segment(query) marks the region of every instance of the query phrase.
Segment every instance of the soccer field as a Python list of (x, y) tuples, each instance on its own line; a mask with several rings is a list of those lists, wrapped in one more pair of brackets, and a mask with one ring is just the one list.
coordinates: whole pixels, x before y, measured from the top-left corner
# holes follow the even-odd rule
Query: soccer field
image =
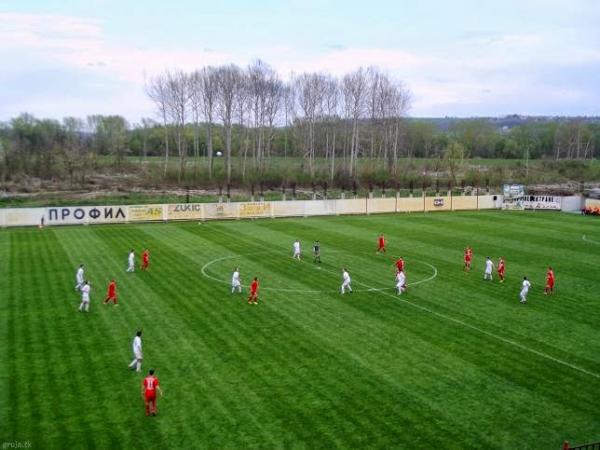
[[(0, 230), (0, 442), (29, 441), (33, 448), (442, 448), (558, 449), (566, 438), (573, 443), (600, 440), (600, 297), (600, 223), (595, 218), (561, 214), (493, 211), (234, 221)], [(146, 417), (140, 394), (140, 382), (149, 368), (155, 368), (164, 392), (156, 417)], [(252, 276), (260, 277), (260, 304), (248, 305), (244, 296), (230, 294), (229, 281), (233, 267), (240, 266), (245, 295)], [(78, 312), (79, 296), (74, 289), (76, 267), (83, 262), (92, 287), (90, 314)], [(483, 282), (484, 258), (506, 258), (507, 282)], [(135, 248), (138, 256), (146, 246), (151, 252), (150, 272), (126, 273), (128, 249)], [(143, 327), (144, 360), (142, 374), (129, 371), (132, 337)], [(394, 294), (394, 257), (405, 258), (409, 289), (400, 297)], [(102, 305), (108, 280), (117, 279), (120, 307)], [(557, 284), (554, 296), (543, 296), (546, 266), (555, 269)], [(340, 296), (341, 267), (349, 269), (355, 293)], [(533, 282), (526, 306), (519, 303), (520, 285), (524, 274)], [(469, 244), (474, 250), (473, 272), (463, 273), (463, 248)], [(313, 264), (310, 247), (315, 238), (321, 241), (323, 264)], [(294, 239), (302, 240), (304, 260), (290, 258)], [(388, 254), (375, 254), (377, 235), (386, 234)]]

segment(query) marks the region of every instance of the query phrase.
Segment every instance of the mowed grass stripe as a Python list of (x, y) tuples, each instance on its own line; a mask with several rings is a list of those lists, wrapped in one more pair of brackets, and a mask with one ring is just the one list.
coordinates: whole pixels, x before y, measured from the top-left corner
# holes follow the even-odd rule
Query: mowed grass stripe
[[(264, 291), (260, 307), (249, 307), (240, 296), (230, 296), (226, 285), (201, 277), (199, 269), (205, 262), (227, 254), (251, 253), (258, 248), (282, 248), (282, 256), (253, 262), (252, 255), (240, 260), (269, 284), (309, 289), (331, 280), (307, 261), (297, 264), (290, 258), (293, 238), (309, 239), (322, 228), (333, 245), (321, 271), (332, 270), (331, 285), (339, 286), (339, 262), (349, 260), (356, 283), (382, 278), (392, 263), (374, 255), (376, 233), (387, 232), (392, 250), (399, 248), (413, 269), (412, 259), (429, 258), (441, 270), (434, 282), (418, 285), (402, 298), (456, 318), (470, 317), (475, 324), (539, 349), (582, 358), (592, 367), (598, 364), (592, 325), (598, 307), (584, 291), (597, 290), (588, 256), (579, 270), (560, 269), (559, 284), (573, 294), (566, 298), (564, 292), (547, 301), (537, 292), (525, 310), (506, 295), (513, 287), (482, 283), (479, 271), (467, 276), (460, 271), (462, 248), (454, 249), (452, 242), (437, 245), (438, 236), (462, 231), (458, 213), (421, 216), (411, 215), (400, 228), (392, 216), (339, 217), (296, 220), (216, 222), (201, 226), (192, 223), (52, 229), (65, 248), (48, 258), (58, 262), (47, 275), (18, 277), (26, 284), (54, 284), (57, 292), (73, 292), (74, 265), (83, 247), (90, 256), (90, 277), (104, 277), (116, 267), (124, 272), (128, 248), (150, 247), (153, 256), (150, 274), (118, 275), (122, 307), (105, 309), (93, 303), (92, 327), (80, 330), (82, 314), (72, 312), (78, 301), (58, 309), (70, 331), (45, 327), (52, 346), (58, 334), (96, 334), (99, 338), (71, 339), (44, 355), (48, 362), (62, 358), (74, 377), (85, 380), (84, 375), (104, 371), (121, 397), (99, 394), (107, 399), (100, 409), (113, 413), (103, 430), (91, 424), (88, 438), (77, 431), (83, 421), (67, 407), (37, 425), (46, 436), (68, 435), (62, 442), (88, 447), (284, 447), (552, 448), (566, 438), (576, 441), (592, 440), (599, 424), (592, 401), (599, 384), (514, 350), (499, 340), (481, 336), (404, 304), (383, 292), (367, 292), (344, 298), (331, 294)], [(146, 358), (156, 363), (168, 396), (160, 403), (160, 417), (146, 421), (139, 398), (139, 377), (126, 371), (133, 331), (129, 321), (145, 323)], [(510, 243), (511, 271), (546, 261), (529, 248), (541, 244), (518, 234)], [(467, 214), (464, 220), (475, 230), (481, 251), (494, 250), (493, 214)], [(570, 216), (550, 220), (545, 215), (540, 223), (525, 217), (523, 226), (539, 227), (554, 221), (559, 222), (555, 252), (560, 256), (570, 228), (581, 222)], [(81, 363), (80, 348), (94, 349), (92, 368)], [(210, 266), (225, 281), (230, 275), (229, 263)], [(10, 429), (32, 430), (33, 426), (12, 421)], [(31, 408), (21, 408), (19, 420), (30, 421)], [(53, 393), (65, 404), (77, 402), (75, 397)], [(37, 442), (53, 448), (59, 440), (45, 437)], [(12, 333), (17, 347), (25, 342), (16, 328)], [(93, 301), (106, 288), (94, 282)], [(54, 310), (44, 301), (44, 316), (53, 317)], [(67, 424), (46, 432), (59, 417)], [(560, 311), (568, 312), (571, 303), (579, 310), (561, 316)], [(35, 314), (27, 313), (29, 322), (40, 320)], [(10, 285), (21, 297), (20, 283)], [(588, 312), (593, 319), (577, 321)], [(35, 233), (36, 239), (46, 239), (45, 233)], [(86, 400), (79, 408), (94, 408)], [(96, 359), (109, 365), (98, 369)], [(404, 249), (414, 238), (415, 248)], [(436, 231), (435, 216), (442, 218)], [(15, 321), (24, 311), (16, 310)], [(112, 337), (104, 331), (112, 326)]]
[[(228, 242), (235, 242), (235, 240), (233, 239), (227, 239)], [(291, 261), (289, 261), (293, 264), (295, 262)], [(312, 318), (310, 319), (314, 319), (316, 318)], [(172, 239), (172, 237), (169, 238)], [(329, 329), (329, 327), (326, 328)], [(296, 304), (298, 304), (297, 302)], [(240, 240), (241, 242), (241, 239)]]
[[(307, 341), (306, 336), (304, 336), (297, 342), (291, 342), (287, 345), (290, 346), (290, 349), (285, 348), (285, 347), (281, 350), (291, 350), (293, 349), (297, 351), (299, 347), (300, 343), (305, 343), (302, 345), (307, 345), (306, 342)], [(310, 420), (310, 416), (308, 414), (305, 418), (304, 422), (305, 422)], [(172, 240), (174, 236), (170, 235), (169, 239)], [(310, 343), (310, 347), (312, 348), (314, 344)], [(290, 352), (285, 352), (288, 353), (293, 353), (293, 351), (288, 351)], [(187, 264), (186, 267), (190, 267)], [(250, 349), (248, 349), (243, 350), (246, 351)], [(260, 340), (260, 336), (259, 339), (257, 340)], [(260, 379), (260, 375), (259, 378), (257, 379)], [(302, 429), (299, 430), (302, 431)], [(346, 430), (349, 431), (351, 430)]]
[[(491, 320), (497, 320), (499, 315), (492, 310), (511, 311), (506, 309), (506, 306), (499, 302), (497, 296), (498, 289), (502, 289), (505, 293), (508, 286), (482, 282), (480, 277), (474, 273), (467, 276), (471, 281), (472, 285), (466, 287), (470, 287), (475, 294), (473, 297), (469, 296), (465, 297), (465, 290), (457, 290), (456, 294), (456, 298), (460, 299), (467, 304), (467, 308), (462, 308), (458, 313), (466, 315), (459, 320), (469, 323), (479, 323), (484, 322), (484, 325), (478, 325), (486, 327), (495, 334), (502, 335), (506, 335), (506, 328), (505, 324), (494, 324)], [(525, 309), (525, 314), (522, 313), (523, 309), (522, 305), (518, 305), (518, 288), (511, 292), (515, 299), (507, 302), (512, 306), (511, 310), (515, 312), (507, 319), (506, 324), (513, 325), (515, 321), (527, 324), (533, 322), (535, 327), (535, 323), (545, 323), (551, 330), (553, 327), (552, 321), (535, 321), (535, 315), (543, 315), (549, 313), (545, 310), (533, 311)], [(528, 346), (535, 346), (537, 344), (546, 352), (552, 354), (559, 354), (555, 357), (559, 359), (572, 358), (572, 353), (561, 349), (547, 343), (538, 341), (539, 334), (534, 328), (533, 333), (511, 335), (512, 339), (522, 342), (528, 341)], [(274, 225), (270, 222), (266, 225), (262, 225), (269, 228), (269, 231), (262, 234), (270, 236), (270, 241), (274, 240), (274, 233), (271, 227), (280, 225)], [(590, 359), (578, 359), (578, 363), (585, 367), (590, 365)], [(576, 332), (585, 335), (586, 330), (581, 329), (586, 327), (581, 324)], [(450, 311), (445, 311), (444, 314), (450, 314), (458, 312), (451, 309)], [(459, 276), (464, 276), (457, 270), (457, 266), (452, 268), (455, 273), (458, 271)], [(381, 272), (373, 274), (373, 276), (381, 277)], [(301, 229), (305, 230), (307, 227), (306, 221)], [(336, 225), (328, 228), (340, 229), (340, 227)], [(355, 283), (361, 279), (354, 277)], [(561, 330), (561, 327), (556, 327), (557, 332)], [(265, 241), (258, 244), (261, 245), (266, 245)], [(587, 346), (581, 346), (582, 349), (587, 349)], [(335, 243), (335, 237), (330, 240)], [(481, 295), (487, 293), (491, 294), (487, 296)], [(489, 299), (487, 302), (482, 302), (482, 300)], [(443, 305), (442, 308), (447, 308), (447, 305)], [(420, 285), (417, 295), (422, 287)], [(367, 286), (373, 286), (370, 282)], [(521, 330), (527, 331), (527, 327)], [(556, 342), (563, 342), (563, 340), (559, 340)], [(586, 331), (593, 331), (590, 328)], [(358, 265), (364, 265), (364, 262)], [(434, 260), (439, 265), (440, 263)]]
[[(124, 233), (120, 233), (119, 238), (125, 242), (133, 242), (141, 238), (149, 247), (160, 250), (154, 252), (153, 263), (150, 269), (154, 272), (160, 270), (161, 275), (153, 280), (153, 288), (155, 292), (155, 297), (167, 299), (167, 306), (187, 319), (183, 330), (199, 330), (217, 337), (221, 340), (221, 344), (231, 344), (232, 340), (238, 339), (237, 345), (231, 345), (228, 350), (234, 349), (241, 356), (247, 354), (243, 348), (244, 341), (235, 333), (228, 333), (230, 325), (213, 313), (217, 308), (205, 308), (199, 315), (196, 307), (202, 304), (208, 298), (191, 298), (185, 293), (194, 291), (195, 280), (182, 270), (189, 267), (182, 255), (166, 252), (160, 252), (161, 247), (156, 240), (144, 233), (130, 228)], [(211, 399), (222, 403), (221, 409), (223, 416), (232, 416), (231, 411), (239, 411), (242, 406), (241, 402), (228, 405), (224, 402), (235, 402), (236, 396), (221, 395)], [(204, 392), (208, 389), (212, 392), (218, 391), (222, 380), (211, 379), (209, 367), (198, 367), (200, 374), (208, 374), (208, 382), (206, 386), (200, 386), (197, 392)], [(256, 417), (249, 412), (238, 420), (253, 426), (255, 430), (259, 424)], [(186, 350), (188, 355), (208, 353), (208, 349), (189, 346)], [(197, 342), (206, 336), (196, 335), (183, 340), (187, 343)], [(187, 423), (189, 429), (184, 430), (189, 434), (193, 433), (194, 424), (184, 421), (180, 423)], [(177, 287), (177, 294), (173, 295), (173, 281)], [(173, 331), (182, 329), (173, 327)], [(203, 403), (199, 401), (190, 405)], [(136, 273), (128, 276), (135, 277)], [(252, 390), (251, 386), (248, 391)]]

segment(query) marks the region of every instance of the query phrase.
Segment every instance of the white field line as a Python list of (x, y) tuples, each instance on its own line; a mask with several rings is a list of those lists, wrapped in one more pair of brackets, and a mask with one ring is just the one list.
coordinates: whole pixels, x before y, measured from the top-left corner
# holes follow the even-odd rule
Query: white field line
[[(547, 359), (559, 364), (595, 378), (600, 379), (600, 374), (593, 372), (547, 354), (529, 347), (518, 342), (503, 337), (470, 324), (463, 321), (446, 315), (432, 310), (424, 306), (413, 303), (397, 295), (391, 294), (383, 291), (382, 294), (401, 301), (415, 308), (451, 322), (458, 324), (464, 327), (478, 332), (489, 337), (491, 337), (528, 352)], [(356, 282), (366, 287), (369, 287), (363, 283)]]
[(582, 235), (582, 240), (593, 244), (600, 245), (600, 242), (589, 238), (585, 235)]
[[(202, 266), (201, 271), (202, 275), (209, 279), (223, 284), (230, 285), (230, 282), (225, 280), (220, 279), (208, 274), (206, 270), (211, 265), (220, 261), (239, 258), (245, 256), (268, 253), (273, 253), (268, 251), (263, 252), (259, 252), (248, 254), (233, 255), (217, 258), (208, 262)], [(278, 288), (271, 288), (265, 287), (260, 290), (272, 290), (278, 292), (316, 293), (336, 293), (340, 290), (307, 290)], [(436, 267), (428, 263), (419, 261), (421, 263), (430, 267), (433, 271), (432, 275), (427, 278), (408, 284), (408, 286), (415, 286), (419, 284), (428, 282), (437, 277), (438, 272)], [(370, 288), (360, 291), (356, 290), (356, 292), (378, 292), (395, 289), (395, 287), (383, 288), (378, 288), (368, 287)], [(323, 270), (330, 273), (336, 273), (326, 269)], [(320, 266), (314, 266), (319, 269), (323, 268)]]
[[(370, 292), (377, 291), (394, 299), (399, 300), (410, 306), (440, 318), (454, 323), (505, 343), (530, 353), (546, 359), (597, 379), (600, 379), (600, 374), (593, 372), (529, 347), (513, 340), (501, 336), (447, 315), (432, 310), (424, 306), (411, 302), (400, 296), (386, 292), (384, 291), (395, 288), (386, 288), (378, 289), (361, 282), (353, 281), (356, 284), (362, 285)], [(208, 262), (202, 267), (201, 271), (204, 276), (220, 283), (226, 284), (230, 283), (211, 276), (206, 273), (206, 268), (219, 261), (240, 257), (246, 255), (235, 255), (218, 258)], [(307, 291), (272, 288), (270, 290), (285, 292), (315, 293), (334, 292), (332, 291), (306, 290)], [(429, 278), (415, 282), (409, 285), (413, 286), (417, 284), (433, 280), (437, 275), (437, 269), (432, 265), (427, 263), (423, 263), (433, 268), (434, 274)], [(337, 273), (326, 269), (321, 269), (327, 272), (338, 275)], [(587, 240), (584, 235), (584, 240)]]

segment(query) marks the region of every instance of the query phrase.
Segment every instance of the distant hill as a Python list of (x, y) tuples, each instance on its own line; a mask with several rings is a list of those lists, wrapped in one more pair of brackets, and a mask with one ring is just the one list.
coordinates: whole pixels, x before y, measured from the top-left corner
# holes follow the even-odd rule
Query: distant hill
[(467, 118), (451, 117), (409, 117), (408, 121), (417, 121), (434, 123), (440, 130), (445, 131), (449, 130), (453, 124), (464, 121), (477, 120), (482, 120), (494, 125), (497, 129), (511, 128), (522, 125), (532, 123), (549, 123), (553, 122), (558, 123), (577, 121), (584, 123), (600, 124), (600, 116), (582, 116), (578, 117), (568, 116), (530, 116), (514, 114), (501, 117), (471, 117)]

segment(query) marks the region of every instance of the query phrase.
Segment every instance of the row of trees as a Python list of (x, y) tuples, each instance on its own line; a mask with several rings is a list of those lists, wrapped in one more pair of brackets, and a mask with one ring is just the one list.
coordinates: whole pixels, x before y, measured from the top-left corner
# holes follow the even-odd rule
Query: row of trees
[[(191, 73), (168, 71), (151, 79), (147, 86), (147, 93), (154, 103), (164, 131), (164, 154), (166, 171), (170, 155), (169, 142), (175, 143), (179, 160), (179, 177), (183, 175), (186, 159), (189, 155), (186, 131), (191, 125), (193, 156), (200, 156), (200, 136), (203, 129), (206, 144), (204, 153), (208, 159), (208, 178), (212, 177), (215, 126), (220, 128), (224, 145), (226, 176), (227, 181), (231, 180), (233, 154), (242, 158), (241, 177), (245, 177), (248, 164), (258, 171), (264, 171), (272, 155), (283, 152), (286, 157), (293, 139), (295, 153), (299, 152), (306, 161), (307, 170), (311, 176), (315, 174), (317, 157), (325, 157), (332, 179), (336, 171), (336, 161), (341, 157), (341, 165), (352, 177), (359, 157), (368, 155), (388, 162), (391, 170), (396, 171), (401, 141), (401, 122), (410, 105), (410, 96), (401, 83), (393, 81), (388, 75), (373, 67), (360, 68), (339, 78), (323, 73), (303, 73), (286, 82), (267, 64), (260, 60), (245, 68), (231, 65), (205, 67)], [(283, 148), (274, 148), (276, 126), (284, 130)], [(234, 128), (238, 134), (235, 147), (233, 138)]]

